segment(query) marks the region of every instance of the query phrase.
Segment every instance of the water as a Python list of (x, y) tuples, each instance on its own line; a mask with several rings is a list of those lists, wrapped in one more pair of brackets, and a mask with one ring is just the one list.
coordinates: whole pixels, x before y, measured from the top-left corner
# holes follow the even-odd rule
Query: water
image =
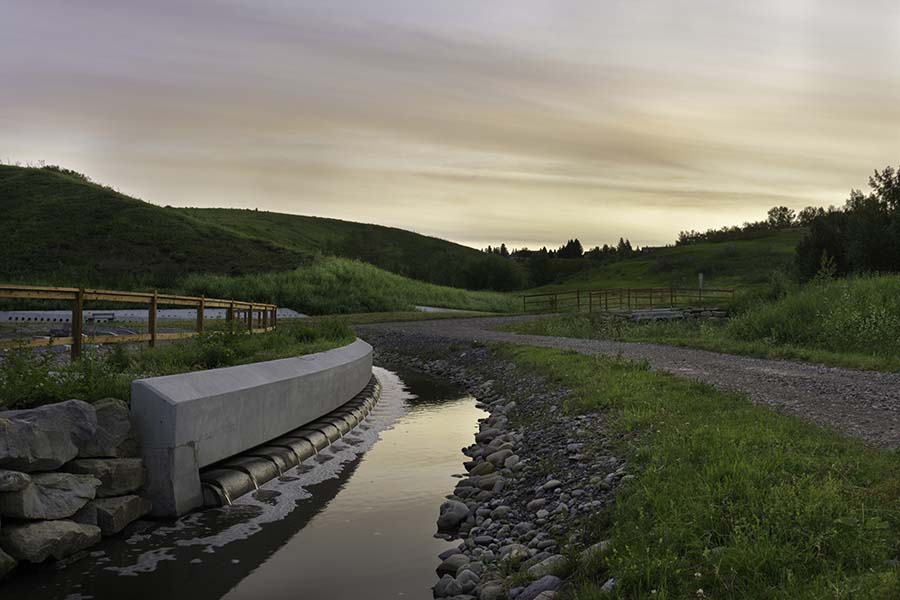
[(363, 426), (321, 453), (318, 462), (263, 486), (259, 493), (239, 499), (233, 506), (190, 515), (172, 525), (159, 525), (128, 537), (108, 539), (90, 551), (91, 555), (63, 569), (52, 566), (33, 568), (0, 587), (0, 597), (39, 599), (219, 599), (366, 600), (431, 598), (437, 554), (453, 545), (433, 537), (438, 506), (455, 485), (452, 475), (462, 470), (460, 448), (470, 444), (482, 413), (471, 398), (443, 381), (405, 372), (404, 377), (376, 368), (383, 385), (382, 399)]

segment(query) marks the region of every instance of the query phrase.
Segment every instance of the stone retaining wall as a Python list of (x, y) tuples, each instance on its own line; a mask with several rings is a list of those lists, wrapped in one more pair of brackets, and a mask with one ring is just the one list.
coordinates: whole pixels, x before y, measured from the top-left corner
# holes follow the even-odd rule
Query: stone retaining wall
[(37, 563), (50, 558), (61, 559), (99, 542), (102, 536), (115, 534), (151, 510), (151, 501), (135, 493), (145, 484), (145, 470), (138, 452), (127, 405), (119, 399), (105, 399), (92, 405), (76, 399), (32, 409), (0, 412), (0, 568), (0, 578), (12, 571), (20, 560)]

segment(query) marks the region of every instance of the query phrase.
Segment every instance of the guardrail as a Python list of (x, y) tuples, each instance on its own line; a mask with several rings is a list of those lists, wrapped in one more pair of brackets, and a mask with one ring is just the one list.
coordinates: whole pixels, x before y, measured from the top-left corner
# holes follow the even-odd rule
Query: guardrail
[(686, 288), (612, 288), (596, 290), (578, 290), (554, 293), (532, 294), (523, 296), (523, 311), (527, 313), (542, 312), (612, 312), (659, 308), (711, 308), (720, 307), (734, 298), (734, 289)]
[[(20, 345), (35, 347), (40, 346), (71, 345), (72, 358), (80, 357), (85, 342), (93, 344), (147, 342), (153, 347), (157, 341), (189, 338), (204, 332), (205, 308), (226, 308), (226, 322), (245, 322), (248, 332), (265, 332), (276, 328), (277, 306), (270, 304), (242, 301), (142, 292), (132, 292), (76, 288), (9, 285), (0, 285), (0, 298), (67, 301), (72, 303), (71, 315), (71, 335), (44, 339), (16, 339), (0, 341), (0, 349)], [(148, 305), (148, 333), (108, 336), (92, 336), (84, 334), (84, 306), (86, 302), (127, 303)], [(157, 313), (160, 306), (192, 307), (197, 309), (195, 330), (179, 332), (157, 332)]]

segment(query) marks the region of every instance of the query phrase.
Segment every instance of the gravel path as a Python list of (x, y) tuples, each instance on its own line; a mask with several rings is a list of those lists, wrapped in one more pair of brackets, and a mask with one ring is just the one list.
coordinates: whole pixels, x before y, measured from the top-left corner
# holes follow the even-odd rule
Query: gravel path
[(359, 335), (365, 339), (367, 332), (395, 336), (422, 336), (465, 341), (506, 342), (577, 351), (586, 354), (620, 355), (633, 359), (646, 359), (653, 368), (705, 382), (721, 389), (746, 393), (754, 402), (793, 414), (848, 435), (858, 437), (875, 446), (886, 448), (900, 448), (900, 374), (858, 371), (790, 361), (761, 359), (662, 345), (526, 335), (495, 331), (496, 327), (529, 317), (500, 317), (373, 324), (358, 327)]

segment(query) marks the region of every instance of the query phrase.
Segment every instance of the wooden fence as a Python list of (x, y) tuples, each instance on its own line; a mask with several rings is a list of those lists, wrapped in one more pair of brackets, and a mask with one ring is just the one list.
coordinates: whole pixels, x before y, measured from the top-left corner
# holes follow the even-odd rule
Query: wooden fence
[(578, 290), (554, 293), (532, 294), (523, 296), (523, 311), (527, 313), (544, 312), (613, 312), (660, 308), (721, 308), (734, 298), (734, 289), (646, 288), (613, 288), (596, 290)]
[[(21, 345), (29, 346), (70, 345), (72, 358), (80, 357), (85, 342), (92, 344), (148, 342), (151, 347), (158, 341), (188, 338), (203, 333), (206, 308), (221, 308), (226, 310), (226, 321), (245, 323), (249, 333), (270, 331), (276, 327), (277, 309), (276, 305), (251, 302), (153, 293), (101, 290), (77, 288), (0, 285), (0, 298), (63, 301), (71, 303), (71, 335), (46, 339), (17, 339), (0, 341), (0, 348)], [(148, 332), (137, 334), (90, 336), (84, 333), (84, 307), (87, 302), (142, 304), (148, 306)], [(188, 307), (196, 309), (196, 324), (194, 331), (170, 332), (158, 332), (157, 323), (158, 309), (162, 306)]]

